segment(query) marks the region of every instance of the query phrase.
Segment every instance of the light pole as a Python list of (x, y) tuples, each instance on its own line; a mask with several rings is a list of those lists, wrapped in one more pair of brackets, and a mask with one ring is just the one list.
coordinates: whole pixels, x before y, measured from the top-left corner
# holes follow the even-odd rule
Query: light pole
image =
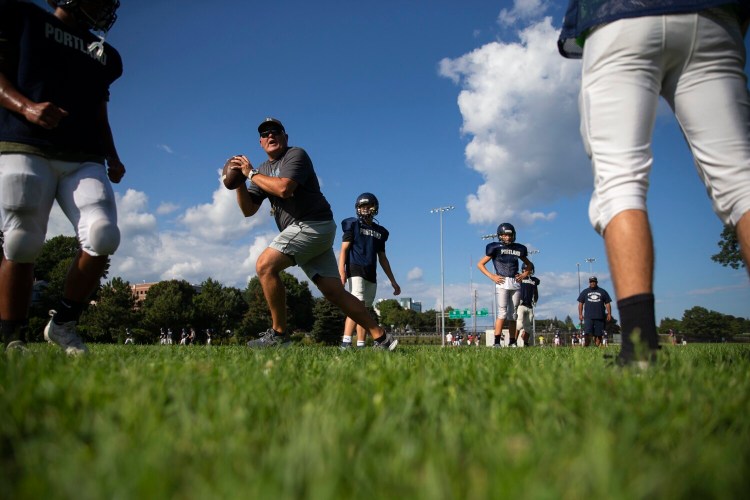
[(593, 275), (592, 263), (596, 261), (596, 259), (594, 258), (585, 258), (584, 260), (589, 263), (590, 276), (591, 275)]
[[(535, 320), (535, 312), (532, 308), (532, 342), (536, 341)], [(529, 256), (536, 254), (540, 252), (540, 250), (529, 250), (528, 253)]]
[(580, 270), (580, 263), (575, 264), (577, 265), (578, 283), (578, 292), (580, 296), (581, 289)]
[[(492, 312), (493, 310), (492, 317), (492, 326), (494, 330), (495, 324), (497, 321), (497, 295), (495, 285), (492, 288), (492, 301), (493, 305)], [(497, 238), (497, 234), (486, 234), (481, 237), (481, 239), (486, 240), (492, 240)], [(486, 343), (486, 338), (485, 341)]]
[(439, 213), (440, 221), (440, 256), (441, 278), (441, 302), (440, 306), (441, 322), (441, 330), (442, 346), (445, 347), (445, 318), (444, 295), (444, 271), (443, 248), (443, 213), (454, 209), (454, 206), (444, 206), (446, 207), (441, 207), (430, 210), (430, 213)]

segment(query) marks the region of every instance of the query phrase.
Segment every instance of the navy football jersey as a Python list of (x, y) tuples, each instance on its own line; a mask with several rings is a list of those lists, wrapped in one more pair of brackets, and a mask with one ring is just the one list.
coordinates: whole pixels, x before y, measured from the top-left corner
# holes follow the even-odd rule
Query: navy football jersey
[(520, 298), (520, 303), (528, 307), (530, 307), (538, 301), (538, 286), (541, 282), (537, 277), (530, 276), (521, 281), (520, 290), (521, 297)]
[(526, 247), (522, 244), (516, 243), (505, 244), (501, 242), (491, 242), (486, 247), (486, 256), (491, 257), (497, 274), (504, 277), (515, 277), (519, 271), (519, 258), (527, 256), (528, 252)]
[(31, 3), (0, 0), (0, 70), (20, 92), (35, 102), (51, 102), (70, 112), (56, 128), (48, 129), (29, 123), (19, 114), (0, 107), (0, 142), (25, 145), (54, 153), (58, 158), (83, 158), (96, 157), (99, 162), (106, 154), (102, 143), (99, 116), (101, 104), (109, 99), (109, 87), (122, 73), (122, 63), (119, 53), (108, 44), (104, 43), (104, 51), (100, 56), (88, 51), (90, 42), (98, 41), (98, 37), (86, 30), (68, 26), (45, 10)]
[(385, 250), (385, 246), (389, 233), (385, 228), (376, 223), (366, 224), (355, 217), (344, 219), (341, 224), (343, 233), (342, 241), (352, 243), (346, 256), (345, 268), (347, 278), (354, 276), (362, 277), (371, 282), (376, 283), (378, 253)]

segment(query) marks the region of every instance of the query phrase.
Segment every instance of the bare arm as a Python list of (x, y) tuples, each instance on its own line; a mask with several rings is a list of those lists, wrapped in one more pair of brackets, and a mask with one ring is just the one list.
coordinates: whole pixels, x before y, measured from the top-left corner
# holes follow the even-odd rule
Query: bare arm
[(260, 207), (260, 204), (256, 204), (251, 197), (249, 192), (243, 183), (239, 188), (236, 189), (237, 202), (240, 209), (245, 217), (249, 217), (255, 215)]
[(29, 99), (18, 91), (3, 73), (0, 73), (0, 106), (23, 116), (29, 122), (47, 129), (52, 129), (58, 126), (59, 122), (69, 113), (50, 102), (37, 103)]
[(111, 182), (115, 183), (119, 183), (126, 171), (125, 167), (121, 161), (117, 152), (111, 128), (108, 117), (108, 107), (106, 101), (102, 101), (99, 110), (97, 118), (98, 123), (98, 127), (101, 132), (101, 142), (105, 153), (108, 169), (108, 176)]
[(501, 284), (504, 282), (504, 278), (496, 274), (492, 273), (487, 270), (486, 265), (492, 258), (489, 256), (483, 256), (477, 264), (478, 269), (486, 276), (491, 280), (497, 284)]
[[(292, 197), (299, 183), (289, 178), (275, 177), (259, 174), (253, 175), (251, 182), (268, 194), (284, 199)], [(252, 165), (247, 157), (243, 155), (238, 155), (233, 158), (236, 168), (240, 168), (246, 177), (250, 177), (251, 170), (253, 169)]]
[(342, 243), (339, 257), (338, 266), (340, 276), (342, 284), (346, 284), (347, 279), (345, 269), (346, 258), (352, 243), (351, 241), (346, 241)]
[(527, 268), (527, 270), (519, 274), (516, 278), (519, 282), (528, 277), (534, 270), (534, 266), (532, 262), (526, 257), (520, 257), (520, 259), (526, 264)]
[(378, 252), (378, 259), (381, 266), (385, 273), (389, 279), (392, 286), (394, 290), (394, 295), (399, 295), (401, 291), (400, 287), (397, 282), (392, 272), (389, 261), (384, 250), (380, 252)]

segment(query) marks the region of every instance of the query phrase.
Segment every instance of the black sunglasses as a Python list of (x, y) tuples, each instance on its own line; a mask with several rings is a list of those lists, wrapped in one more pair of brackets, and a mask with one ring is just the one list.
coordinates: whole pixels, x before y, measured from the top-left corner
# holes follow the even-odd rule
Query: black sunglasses
[(279, 136), (283, 133), (283, 131), (279, 129), (270, 129), (264, 131), (260, 133), (260, 137), (262, 138), (266, 138), (273, 134), (273, 135), (278, 137)]

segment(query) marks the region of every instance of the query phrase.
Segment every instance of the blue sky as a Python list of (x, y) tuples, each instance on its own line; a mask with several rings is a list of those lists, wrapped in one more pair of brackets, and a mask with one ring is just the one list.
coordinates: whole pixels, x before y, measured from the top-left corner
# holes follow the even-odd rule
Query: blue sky
[[(255, 127), (267, 115), (283, 120), (292, 144), (308, 150), (337, 221), (353, 215), (353, 202), (362, 191), (374, 192), (380, 200), (379, 221), (392, 232), (386, 250), (404, 296), (423, 303), (423, 309), (439, 309), (441, 293), (440, 220), (430, 209), (452, 205), (456, 209), (443, 214), (445, 306), (469, 308), (476, 290), (477, 306), (492, 308), (492, 284), (475, 268), (487, 244), (480, 236), (493, 233), (500, 222), (512, 222), (518, 230), (518, 241), (539, 252), (533, 256), (541, 282), (537, 318), (577, 316), (578, 266), (583, 287), (592, 270), (602, 287), (614, 294), (602, 241), (589, 224), (586, 212), (593, 179), (578, 133), (577, 96), (581, 63), (560, 58), (555, 43), (566, 2), (535, 0), (500, 1), (456, 0), (302, 1), (255, 2), (219, 0), (211, 2), (124, 1), (108, 40), (122, 53), (126, 72), (113, 86), (109, 111), (118, 149), (129, 172), (116, 189), (123, 241), (109, 273), (134, 283), (176, 278), (198, 283), (210, 277), (241, 289), (254, 274), (255, 259), (278, 231), (264, 208), (253, 218), (243, 219), (232, 193), (220, 185), (217, 173), (228, 156), (243, 153), (257, 165), (264, 159)], [(667, 107), (663, 105), (656, 127), (649, 207), (655, 237), (657, 317), (681, 318), (685, 310), (697, 305), (735, 316), (750, 317), (750, 284), (745, 270), (730, 270), (710, 261), (723, 226), (713, 213), (686, 146)], [(47, 236), (73, 233), (56, 207)], [(382, 271), (377, 298), (394, 297)]]

